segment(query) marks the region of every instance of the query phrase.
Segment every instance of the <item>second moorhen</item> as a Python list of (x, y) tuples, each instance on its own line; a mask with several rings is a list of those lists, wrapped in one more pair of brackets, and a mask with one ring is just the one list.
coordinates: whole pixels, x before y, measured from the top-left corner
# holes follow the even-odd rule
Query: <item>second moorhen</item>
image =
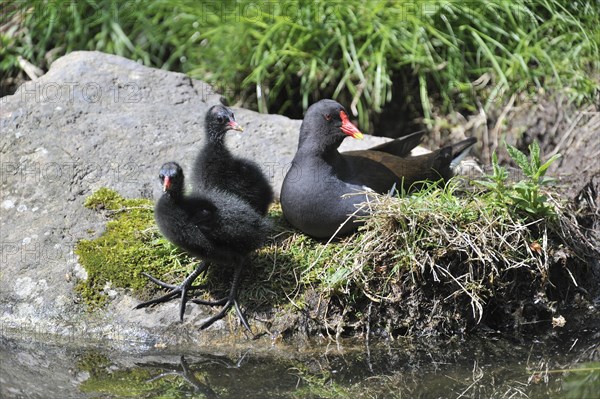
[(151, 276), (147, 275), (154, 283), (170, 290), (166, 295), (137, 305), (136, 309), (181, 297), (180, 320), (182, 320), (188, 298), (187, 292), (201, 287), (192, 285), (195, 279), (208, 268), (208, 262), (216, 263), (225, 267), (233, 267), (233, 279), (229, 295), (225, 298), (212, 302), (192, 299), (193, 302), (208, 305), (224, 305), (220, 313), (212, 317), (200, 327), (204, 329), (225, 315), (228, 309), (234, 306), (243, 325), (250, 330), (247, 322), (241, 312), (237, 300), (237, 293), (243, 268), (248, 254), (265, 243), (269, 229), (269, 222), (239, 197), (220, 190), (208, 189), (190, 194), (184, 194), (184, 175), (180, 166), (174, 162), (168, 162), (161, 167), (159, 177), (163, 185), (163, 194), (155, 206), (155, 218), (160, 231), (171, 243), (204, 260), (180, 285), (172, 285), (164, 283)]
[(210, 108), (206, 115), (205, 124), (206, 142), (198, 155), (194, 164), (192, 179), (195, 187), (210, 187), (222, 189), (240, 197), (249, 203), (260, 214), (265, 215), (273, 198), (273, 191), (268, 181), (256, 163), (247, 159), (233, 156), (224, 143), (226, 131), (231, 130), (243, 131), (243, 129), (235, 120), (234, 114), (230, 108), (219, 104)]
[(358, 227), (354, 217), (368, 213), (357, 207), (368, 199), (368, 192), (386, 193), (395, 187), (409, 190), (414, 183), (426, 180), (448, 179), (453, 176), (452, 169), (477, 140), (470, 138), (427, 154), (418, 156), (409, 156), (411, 150), (419, 143), (422, 133), (418, 133), (366, 150), (339, 153), (338, 148), (346, 136), (362, 139), (362, 133), (350, 122), (343, 106), (332, 100), (322, 100), (309, 107), (300, 129), (298, 149), (283, 183), (280, 196), (283, 214), (290, 224), (311, 236), (318, 238), (328, 238), (335, 234), (339, 236), (351, 233)]

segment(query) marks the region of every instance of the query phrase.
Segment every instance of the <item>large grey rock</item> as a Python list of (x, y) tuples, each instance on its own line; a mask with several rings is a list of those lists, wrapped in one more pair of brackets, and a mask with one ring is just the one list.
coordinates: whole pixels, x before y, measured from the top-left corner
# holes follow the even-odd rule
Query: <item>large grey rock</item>
[[(157, 170), (164, 161), (178, 160), (187, 171), (202, 142), (204, 114), (210, 106), (219, 102), (220, 96), (206, 83), (191, 79), (182, 74), (148, 68), (126, 59), (96, 52), (74, 52), (56, 61), (47, 74), (35, 81), (26, 83), (13, 95), (1, 99), (0, 118), (1, 139), (0, 238), (2, 249), (0, 264), (0, 323), (4, 330), (33, 330), (79, 337), (112, 338), (121, 342), (185, 342), (189, 341), (208, 342), (220, 333), (219, 327), (200, 333), (196, 327), (207, 315), (197, 306), (183, 325), (176, 322), (176, 303), (165, 304), (149, 312), (132, 310), (136, 300), (121, 292), (105, 311), (90, 314), (74, 302), (74, 277), (86, 277), (73, 252), (75, 241), (89, 237), (89, 231), (102, 231), (105, 220), (83, 207), (84, 198), (100, 187), (110, 187), (129, 197), (158, 195)], [(236, 108), (236, 118), (246, 129), (244, 133), (231, 132), (228, 136), (228, 144), (234, 151), (258, 162), (268, 174), (277, 194), (296, 148), (298, 131), (301, 122), (276, 115), (266, 115)], [(361, 142), (353, 141), (346, 149), (367, 147), (388, 139), (368, 138)]]

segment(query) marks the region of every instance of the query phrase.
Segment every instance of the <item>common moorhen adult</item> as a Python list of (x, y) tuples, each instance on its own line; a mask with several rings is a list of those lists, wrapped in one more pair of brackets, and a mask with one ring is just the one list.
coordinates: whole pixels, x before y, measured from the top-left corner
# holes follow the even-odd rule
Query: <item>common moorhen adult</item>
[(352, 232), (358, 227), (355, 216), (368, 214), (357, 206), (368, 199), (368, 192), (386, 193), (394, 187), (409, 190), (414, 183), (425, 180), (449, 179), (453, 175), (452, 169), (477, 140), (470, 138), (427, 154), (418, 156), (409, 156), (411, 150), (420, 142), (421, 132), (366, 150), (339, 153), (338, 148), (345, 137), (362, 138), (362, 133), (350, 122), (343, 106), (332, 100), (322, 100), (309, 107), (300, 129), (298, 149), (283, 183), (280, 197), (283, 214), (290, 224), (311, 236), (318, 238), (327, 238), (334, 235), (341, 236)]
[(192, 177), (194, 186), (219, 188), (239, 196), (250, 204), (260, 215), (265, 215), (270, 204), (273, 200), (273, 191), (268, 181), (257, 164), (247, 159), (233, 156), (226, 146), (224, 141), (226, 132), (230, 130), (244, 131), (242, 127), (235, 121), (234, 113), (228, 107), (221, 105), (215, 105), (208, 110), (205, 120), (205, 126), (206, 142), (195, 160)]
[(180, 320), (182, 320), (188, 298), (186, 292), (203, 287), (192, 285), (195, 279), (208, 269), (208, 261), (227, 267), (233, 267), (233, 280), (228, 297), (215, 301), (191, 300), (197, 303), (214, 306), (224, 305), (221, 311), (201, 325), (202, 330), (224, 316), (229, 308), (234, 305), (243, 325), (250, 330), (247, 322), (240, 310), (237, 300), (237, 294), (242, 270), (248, 254), (264, 244), (269, 230), (269, 223), (241, 198), (224, 191), (213, 189), (203, 189), (202, 193), (196, 192), (189, 194), (184, 194), (184, 175), (180, 166), (174, 162), (168, 162), (161, 167), (159, 177), (163, 185), (163, 194), (155, 206), (155, 219), (160, 231), (169, 241), (193, 255), (204, 260), (180, 285), (170, 285), (146, 274), (149, 279), (162, 287), (170, 290), (166, 295), (137, 305), (136, 309), (171, 300), (181, 296)]

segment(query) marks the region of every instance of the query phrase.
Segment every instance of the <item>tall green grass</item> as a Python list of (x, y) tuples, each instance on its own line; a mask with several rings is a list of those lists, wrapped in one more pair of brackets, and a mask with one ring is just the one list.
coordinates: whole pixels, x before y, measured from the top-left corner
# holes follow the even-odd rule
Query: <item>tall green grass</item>
[(600, 19), (597, 0), (528, 0), (422, 1), (389, 0), (297, 1), (229, 0), (217, 1), (159, 0), (155, 1), (89, 0), (84, 1), (54, 0), (35, 3), (18, 2), (6, 12), (5, 20), (14, 19), (20, 28), (11, 34), (16, 52), (38, 66), (46, 67), (48, 60), (66, 52), (80, 49), (105, 51), (141, 61), (145, 64), (184, 72), (214, 84), (230, 97), (239, 98), (263, 112), (296, 113), (320, 98), (334, 97), (348, 105), (357, 113), (361, 127), (368, 131), (370, 118), (392, 100), (402, 102), (407, 92), (392, 92), (392, 83), (400, 74), (417, 89), (410, 97), (418, 99), (421, 115), (428, 121), (434, 111), (447, 112), (454, 110), (473, 111), (480, 105), (487, 109), (498, 104), (514, 93), (533, 94), (543, 89), (564, 88), (575, 102), (591, 100), (599, 89), (600, 51)]

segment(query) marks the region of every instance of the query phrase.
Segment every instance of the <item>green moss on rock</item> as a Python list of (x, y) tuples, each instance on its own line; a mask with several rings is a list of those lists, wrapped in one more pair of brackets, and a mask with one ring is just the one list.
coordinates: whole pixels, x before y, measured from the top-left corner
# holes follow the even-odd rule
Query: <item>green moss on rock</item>
[(161, 236), (154, 222), (152, 201), (145, 199), (127, 199), (112, 190), (103, 187), (86, 199), (85, 206), (96, 211), (104, 213), (108, 219), (105, 232), (98, 238), (78, 241), (75, 251), (88, 274), (88, 278), (78, 284), (77, 288), (87, 305), (97, 306), (105, 304), (108, 298), (107, 292), (110, 287), (131, 288), (137, 296), (146, 296), (147, 278), (140, 273), (145, 272), (162, 276), (172, 272), (175, 278), (186, 270), (186, 265), (195, 261), (184, 254)]
[(90, 196), (85, 199), (84, 206), (87, 208), (94, 210), (101, 210), (105, 209), (110, 210), (116, 210), (122, 207), (125, 199), (121, 196), (115, 191), (104, 187), (102, 187)]

